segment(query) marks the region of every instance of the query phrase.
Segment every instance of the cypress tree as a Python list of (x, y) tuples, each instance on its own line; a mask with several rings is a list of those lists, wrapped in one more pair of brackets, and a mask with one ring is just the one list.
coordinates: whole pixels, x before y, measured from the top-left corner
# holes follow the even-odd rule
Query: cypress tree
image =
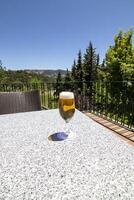
[(95, 48), (93, 48), (93, 46), (91, 42), (90, 41), (88, 48), (87, 47), (86, 52), (84, 56), (84, 79), (86, 83), (87, 88), (90, 94), (91, 94), (92, 90), (92, 82), (96, 80), (97, 76), (97, 74), (96, 76), (97, 70), (96, 70), (98, 63), (99, 65), (99, 56), (97, 56), (97, 54), (95, 52)]
[(56, 91), (55, 93), (58, 97), (59, 93), (63, 90), (63, 86), (62, 79), (60, 71), (57, 76), (56, 81), (55, 89)]
[(64, 89), (67, 90), (71, 89), (71, 77), (69, 72), (68, 69), (67, 70), (64, 80)]
[(83, 65), (84, 69), (84, 79), (86, 92), (86, 96), (88, 96), (89, 102), (89, 109), (90, 109), (92, 104), (93, 88), (93, 83), (97, 78), (97, 64), (99, 64), (99, 55), (98, 57), (95, 51), (95, 47), (94, 49), (93, 46), (91, 42), (90, 41), (88, 48), (87, 47), (86, 52), (84, 56), (84, 61)]
[(77, 77), (76, 72), (76, 61), (74, 59), (74, 62), (72, 66), (71, 73), (71, 77), (73, 82), (77, 81), (76, 80), (76, 75)]
[(99, 60), (100, 62), (99, 54), (97, 54), (97, 64), (96, 62), (97, 66), (99, 66)]
[(77, 79), (76, 77), (77, 85), (81, 92), (83, 89), (83, 71), (82, 56), (80, 49), (78, 53), (78, 58), (76, 67), (76, 71)]

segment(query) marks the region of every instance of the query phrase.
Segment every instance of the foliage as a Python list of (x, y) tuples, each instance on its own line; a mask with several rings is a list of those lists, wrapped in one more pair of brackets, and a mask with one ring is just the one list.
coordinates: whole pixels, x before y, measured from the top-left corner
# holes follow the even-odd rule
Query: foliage
[(69, 72), (67, 68), (66, 76), (65, 74), (64, 82), (63, 86), (64, 90), (68, 90), (71, 89), (71, 85), (72, 87), (71, 82), (71, 77)]
[(58, 96), (59, 96), (59, 94), (63, 89), (62, 77), (60, 71), (57, 76), (55, 87), (55, 92), (56, 90), (55, 95)]
[(17, 71), (10, 70), (6, 70), (5, 67), (4, 69), (0, 63), (0, 83), (3, 84), (25, 84), (23, 85), (32, 84), (40, 84), (44, 82), (54, 81), (56, 80), (52, 77), (49, 77), (39, 74), (32, 72), (27, 72), (24, 70), (15, 70)]
[(114, 45), (109, 47), (109, 48), (106, 54), (106, 63), (108, 70), (108, 79), (111, 81), (130, 81), (134, 80), (134, 49), (132, 45), (132, 38), (133, 32), (134, 31), (130, 30), (129, 31), (125, 33), (122, 31), (121, 31), (115, 36), (114, 41)]
[(5, 78), (5, 69), (2, 65), (2, 61), (0, 59), (0, 83), (2, 83)]
[(75, 59), (74, 62), (72, 66), (71, 73), (72, 81), (75, 81), (73, 82), (77, 81), (77, 74), (76, 69), (77, 71), (76, 63)]
[(90, 86), (90, 82), (91, 82), (97, 80), (97, 66), (99, 63), (99, 56), (97, 53), (96, 55), (95, 48), (93, 48), (93, 46), (91, 42), (90, 41), (88, 48), (87, 47), (86, 52), (84, 56), (84, 64), (83, 62), (84, 68), (84, 80), (87, 82), (89, 82), (88, 85), (89, 88)]
[(83, 70), (82, 55), (80, 49), (78, 53), (78, 58), (76, 68), (76, 80), (77, 84), (76, 82), (78, 88), (79, 88), (81, 92), (83, 89), (83, 85), (84, 77)]
[[(131, 30), (130, 30), (126, 32), (121, 31), (115, 36), (114, 41), (114, 45), (109, 47), (109, 48), (106, 54), (106, 60), (107, 76), (107, 80), (110, 82), (111, 86), (109, 90), (109, 92), (111, 96), (111, 101), (113, 105), (112, 109), (109, 111), (114, 113), (115, 111), (117, 112), (115, 109), (120, 101), (120, 108), (118, 111), (122, 116), (128, 113), (131, 118), (133, 118), (134, 116), (134, 112), (131, 107), (127, 105), (132, 105), (132, 100), (134, 97), (134, 50), (132, 42), (133, 31)], [(126, 105), (128, 106), (127, 113), (125, 113), (124, 109), (123, 109)]]

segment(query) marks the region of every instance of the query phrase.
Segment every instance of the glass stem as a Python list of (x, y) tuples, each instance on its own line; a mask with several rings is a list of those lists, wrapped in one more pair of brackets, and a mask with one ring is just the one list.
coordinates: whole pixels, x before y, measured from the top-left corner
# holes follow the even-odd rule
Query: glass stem
[(69, 135), (70, 130), (69, 125), (69, 121), (66, 120), (65, 123), (65, 128), (64, 129), (67, 135)]

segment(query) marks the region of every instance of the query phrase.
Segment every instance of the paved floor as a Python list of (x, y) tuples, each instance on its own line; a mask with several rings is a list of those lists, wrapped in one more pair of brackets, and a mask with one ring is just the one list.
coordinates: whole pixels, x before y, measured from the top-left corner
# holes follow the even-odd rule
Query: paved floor
[(86, 114), (85, 112), (86, 115), (95, 121), (104, 126), (112, 131), (117, 135), (128, 142), (130, 144), (134, 146), (134, 132), (130, 131), (127, 129), (120, 126), (100, 117), (92, 113), (87, 112)]
[(61, 141), (52, 141), (48, 140), (49, 136), (60, 131), (65, 131), (65, 123), (61, 117), (57, 108), (52, 110), (47, 110), (4, 115), (0, 115), (0, 200), (72, 200), (134, 200), (134, 148), (125, 141), (115, 135), (111, 130), (106, 128), (80, 112), (77, 110), (69, 125), (72, 131), (76, 134), (74, 138)]

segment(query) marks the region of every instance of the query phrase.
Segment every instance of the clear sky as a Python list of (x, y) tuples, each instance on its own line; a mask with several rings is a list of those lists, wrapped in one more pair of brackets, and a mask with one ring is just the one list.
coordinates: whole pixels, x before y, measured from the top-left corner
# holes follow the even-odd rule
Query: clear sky
[(100, 54), (102, 60), (108, 47), (108, 46), (112, 44), (114, 35), (121, 29), (127, 30), (134, 25), (134, 0), (0, 0), (0, 57), (5, 67), (12, 69), (36, 68), (40, 69), (51, 68), (70, 68), (74, 60), (77, 56), (78, 50), (81, 49), (83, 54), (90, 40), (93, 44), (96, 49), (96, 52)]

